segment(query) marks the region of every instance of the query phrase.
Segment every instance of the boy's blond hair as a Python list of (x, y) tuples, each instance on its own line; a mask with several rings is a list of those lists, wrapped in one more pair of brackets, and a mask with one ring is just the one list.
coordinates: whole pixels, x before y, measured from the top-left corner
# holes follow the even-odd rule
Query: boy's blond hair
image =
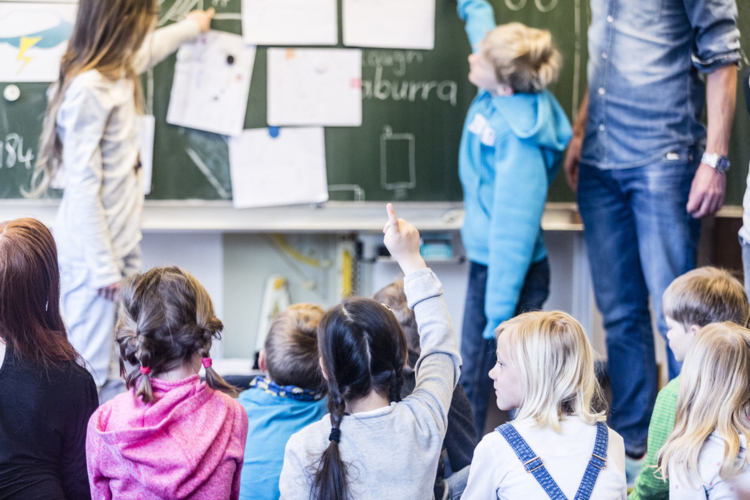
[(684, 478), (695, 488), (695, 482), (706, 484), (699, 474), (698, 458), (703, 444), (712, 432), (716, 432), (724, 442), (725, 450), (719, 472), (721, 478), (726, 479), (735, 475), (750, 461), (750, 455), (741, 462), (737, 460), (741, 444), (740, 434), (750, 443), (750, 343), (750, 331), (732, 322), (711, 324), (701, 329), (688, 349), (682, 372), (678, 397), (674, 429), (658, 456), (659, 470), (663, 477)]
[(522, 400), (516, 419), (533, 418), (539, 426), (549, 425), (556, 431), (560, 431), (560, 423), (567, 415), (577, 415), (582, 421), (592, 425), (606, 418), (604, 414), (594, 411), (592, 405), (600, 395), (600, 389), (595, 375), (593, 350), (580, 324), (568, 314), (559, 311), (547, 312), (536, 311), (522, 314), (501, 324), (496, 331), (497, 337), (509, 335), (511, 361), (520, 371), (522, 394)]
[(291, 385), (306, 389), (316, 390), (322, 386), (323, 380), (319, 364), (318, 344), (317, 333), (318, 325), (325, 314), (324, 310), (317, 305), (306, 303), (299, 303), (291, 306), (276, 316), (270, 328), (264, 344), (265, 357), (267, 370), (271, 379), (276, 383), (283, 386)]
[(533, 93), (542, 91), (551, 83), (557, 79), (562, 65), (562, 56), (552, 43), (551, 35), (549, 31), (530, 28), (517, 22), (498, 26), (487, 34), (480, 45), (480, 53), (494, 66), (497, 78), (499, 83), (510, 86), (517, 93)]
[(702, 327), (712, 323), (730, 321), (746, 327), (750, 310), (746, 292), (742, 284), (727, 271), (716, 267), (706, 266), (691, 271), (680, 276), (673, 281), (665, 291), (663, 295), (662, 307), (664, 315), (680, 323), (687, 328), (692, 325)]
[(391, 308), (406, 336), (409, 349), (417, 354), (421, 354), (420, 341), (416, 319), (414, 311), (409, 308), (404, 289), (404, 284), (403, 280), (398, 280), (384, 287), (376, 293), (373, 299)]

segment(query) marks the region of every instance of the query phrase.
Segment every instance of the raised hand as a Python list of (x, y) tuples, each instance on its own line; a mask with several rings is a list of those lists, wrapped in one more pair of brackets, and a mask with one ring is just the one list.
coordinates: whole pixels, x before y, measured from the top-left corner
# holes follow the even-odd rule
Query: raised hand
[(209, 31), (211, 21), (215, 14), (215, 10), (213, 7), (205, 11), (199, 10), (192, 11), (187, 14), (185, 18), (190, 19), (196, 22), (199, 26), (201, 32), (203, 33)]
[(420, 253), (420, 241), (419, 232), (411, 225), (402, 219), (398, 219), (392, 204), (388, 203), (387, 207), (388, 221), (383, 229), (384, 237), (384, 243), (386, 247), (399, 264), (405, 275), (427, 267)]

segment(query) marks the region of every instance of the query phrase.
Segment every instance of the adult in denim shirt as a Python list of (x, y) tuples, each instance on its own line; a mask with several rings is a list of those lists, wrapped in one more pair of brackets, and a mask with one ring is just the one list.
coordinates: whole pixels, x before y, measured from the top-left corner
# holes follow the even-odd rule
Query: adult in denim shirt
[[(737, 63), (740, 58), (735, 0), (591, 0), (592, 21), (588, 34), (589, 46), (588, 91), (578, 115), (564, 168), (570, 187), (577, 191), (597, 303), (603, 315), (606, 331), (613, 399), (611, 425), (624, 439), (627, 454), (634, 459), (645, 454), (649, 421), (656, 395), (657, 375), (649, 302), (650, 295), (661, 335), (667, 332), (661, 306), (662, 293), (673, 279), (695, 267), (701, 217), (714, 214), (723, 204), (725, 176), (701, 161), (703, 152), (727, 155), (736, 97)], [(670, 379), (678, 374), (681, 366), (668, 351)], [(699, 121), (706, 103), (708, 114), (708, 131)]]

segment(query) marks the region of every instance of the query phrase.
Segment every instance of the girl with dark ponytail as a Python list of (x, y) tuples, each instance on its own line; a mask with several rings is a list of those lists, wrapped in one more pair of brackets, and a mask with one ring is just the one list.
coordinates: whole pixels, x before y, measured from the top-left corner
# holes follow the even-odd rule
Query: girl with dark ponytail
[(318, 341), (321, 367), (327, 386), (329, 415), (292, 436), (287, 445), (280, 482), (281, 499), (360, 500), (397, 498), (430, 499), (443, 440), (452, 393), (460, 372), (460, 361), (453, 330), (437, 277), (427, 268), (419, 252), (419, 232), (397, 216), (389, 203), (384, 242), (405, 273), (405, 289), (409, 304), (415, 312), (421, 340), (421, 356), (416, 365), (417, 380), (414, 392), (402, 401), (400, 394), (408, 353), (407, 340), (393, 312), (385, 305), (367, 298), (349, 298), (327, 312), (319, 326)]
[[(228, 395), (236, 391), (213, 370), (210, 350), (213, 339), (219, 339), (223, 324), (214, 314), (212, 302), (204, 287), (189, 273), (177, 267), (155, 268), (127, 280), (122, 285), (120, 317), (115, 333), (120, 351), (120, 367), (130, 393), (120, 394), (97, 410), (89, 422), (86, 447), (89, 476), (93, 498), (238, 498), (248, 423), (248, 418), (242, 406)], [(203, 365), (207, 380), (203, 383), (198, 373)], [(128, 373), (125, 368), (125, 361), (132, 368)]]

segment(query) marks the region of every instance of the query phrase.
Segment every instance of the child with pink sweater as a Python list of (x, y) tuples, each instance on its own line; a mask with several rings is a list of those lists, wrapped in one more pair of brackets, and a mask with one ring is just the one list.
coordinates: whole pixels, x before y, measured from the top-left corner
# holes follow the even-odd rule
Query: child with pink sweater
[[(120, 316), (116, 331), (121, 360), (121, 373), (125, 375), (124, 361), (135, 367), (125, 378), (129, 390), (99, 408), (90, 419), (87, 432), (86, 449), (89, 480), (93, 499), (179, 499), (184, 498), (214, 500), (238, 498), (248, 424), (248, 418), (242, 406), (226, 394), (235, 391), (211, 367), (209, 352), (213, 338), (218, 338), (223, 325), (214, 315), (211, 299), (201, 284), (189, 273), (176, 267), (156, 268), (127, 280), (122, 286)], [(198, 373), (202, 364), (206, 369), (206, 381), (202, 383)]]

